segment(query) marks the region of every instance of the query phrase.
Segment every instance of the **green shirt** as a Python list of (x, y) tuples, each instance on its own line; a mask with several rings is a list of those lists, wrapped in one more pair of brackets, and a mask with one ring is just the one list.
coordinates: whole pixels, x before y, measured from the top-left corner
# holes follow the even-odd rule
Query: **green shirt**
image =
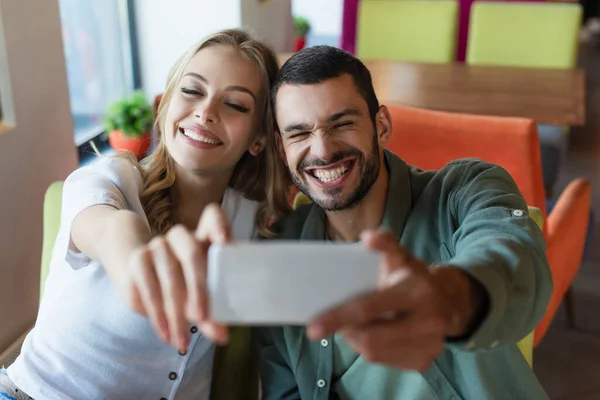
[[(304, 328), (287, 326), (257, 329), (261, 355), (261, 380), (264, 399), (326, 399), (339, 397), (353, 399), (507, 399), (548, 399), (546, 394), (515, 344), (532, 331), (544, 314), (552, 292), (552, 280), (545, 253), (544, 237), (538, 227), (527, 215), (527, 206), (510, 175), (500, 167), (471, 159), (452, 162), (439, 171), (422, 171), (406, 164), (392, 153), (386, 152), (386, 164), (390, 173), (386, 205), (382, 226), (395, 234), (400, 244), (415, 256), (432, 265), (440, 263), (460, 268), (479, 281), (487, 291), (490, 300), (487, 315), (471, 336), (461, 341), (447, 342), (445, 350), (425, 373), (397, 370), (368, 362), (359, 356), (348, 358), (347, 349), (335, 350), (336, 341), (334, 337), (315, 343), (307, 339)], [(309, 204), (301, 207), (283, 222), (280, 240), (325, 240), (325, 212), (315, 205)], [(340, 367), (336, 362), (350, 363)]]

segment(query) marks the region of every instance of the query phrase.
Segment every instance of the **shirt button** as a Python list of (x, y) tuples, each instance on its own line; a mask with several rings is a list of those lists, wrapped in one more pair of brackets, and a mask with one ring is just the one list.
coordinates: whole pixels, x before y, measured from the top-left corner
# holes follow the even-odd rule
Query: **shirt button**
[(197, 333), (198, 329), (196, 326), (192, 326), (190, 329), (190, 332), (193, 334)]
[(329, 343), (327, 339), (323, 339), (321, 340), (321, 344), (323, 347), (327, 347)]
[(320, 388), (322, 388), (326, 386), (326, 382), (322, 379), (319, 379), (317, 382), (317, 386)]
[(169, 375), (169, 379), (172, 380), (176, 380), (177, 378), (177, 374), (175, 372), (171, 372)]
[(525, 213), (521, 210), (517, 209), (512, 211), (513, 216), (518, 217), (522, 217), (524, 214)]
[(185, 356), (187, 353), (187, 351), (183, 350), (183, 351), (181, 350), (177, 352), (179, 353), (178, 354), (182, 356)]

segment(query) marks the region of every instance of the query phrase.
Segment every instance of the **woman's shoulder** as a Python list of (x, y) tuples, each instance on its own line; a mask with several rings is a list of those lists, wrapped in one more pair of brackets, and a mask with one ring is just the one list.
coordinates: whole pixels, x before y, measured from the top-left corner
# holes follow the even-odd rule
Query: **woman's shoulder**
[(133, 186), (141, 188), (143, 181), (141, 172), (138, 167), (133, 161), (125, 157), (116, 156), (118, 157), (101, 157), (90, 164), (79, 168), (72, 173), (67, 179), (67, 183), (72, 183), (77, 181), (86, 180), (100, 182), (105, 181), (118, 187), (129, 187)]

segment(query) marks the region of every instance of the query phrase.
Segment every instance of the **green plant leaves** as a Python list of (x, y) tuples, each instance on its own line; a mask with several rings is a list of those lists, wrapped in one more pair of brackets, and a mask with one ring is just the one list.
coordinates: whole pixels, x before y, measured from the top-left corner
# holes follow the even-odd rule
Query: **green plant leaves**
[(103, 124), (107, 133), (114, 130), (120, 130), (125, 136), (134, 137), (141, 137), (149, 132), (153, 123), (153, 111), (143, 92), (139, 91), (135, 91), (134, 93), (117, 101), (107, 108), (103, 121)]
[(298, 16), (294, 17), (294, 28), (295, 36), (298, 37), (305, 37), (311, 29), (309, 21), (305, 18), (303, 17)]

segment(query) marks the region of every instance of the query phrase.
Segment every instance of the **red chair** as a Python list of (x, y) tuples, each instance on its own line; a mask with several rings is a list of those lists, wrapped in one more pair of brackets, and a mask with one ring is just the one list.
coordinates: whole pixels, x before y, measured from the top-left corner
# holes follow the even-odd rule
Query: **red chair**
[(573, 310), (569, 288), (581, 264), (590, 212), (591, 192), (590, 183), (584, 179), (574, 179), (563, 191), (550, 215), (546, 216), (546, 209), (537, 128), (534, 121), (526, 119), (468, 115), (393, 106), (390, 110), (393, 123), (393, 134), (388, 148), (408, 163), (423, 169), (438, 169), (450, 161), (458, 158), (475, 157), (502, 166), (512, 175), (528, 204), (541, 209), (545, 219), (543, 229), (547, 244), (547, 254), (554, 283), (554, 290), (546, 314), (535, 329), (534, 347), (538, 344), (546, 332), (562, 300), (566, 296), (569, 321), (573, 326)]

